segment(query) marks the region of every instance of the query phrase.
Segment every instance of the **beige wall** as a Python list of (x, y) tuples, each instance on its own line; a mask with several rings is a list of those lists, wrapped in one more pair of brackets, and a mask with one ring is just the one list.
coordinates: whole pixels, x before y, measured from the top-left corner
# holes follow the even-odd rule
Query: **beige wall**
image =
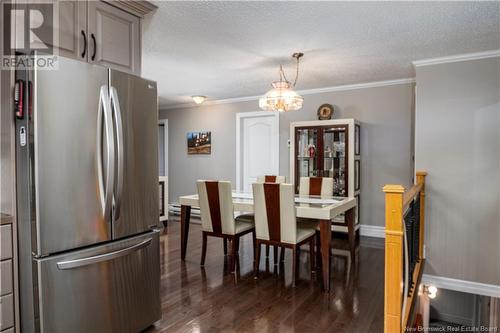
[[(361, 179), (362, 195), (361, 204), (362, 224), (384, 226), (384, 197), (381, 191), (383, 184), (396, 183), (408, 186), (411, 182), (413, 166), (411, 148), (413, 95), (413, 84), (396, 85), (317, 94), (305, 96), (304, 108), (298, 111), (280, 114), (280, 174), (289, 177), (289, 150), (287, 143), (289, 136), (289, 122), (296, 121), (317, 119), (316, 113), (318, 106), (324, 103), (332, 103), (336, 109), (335, 118), (355, 118), (362, 122), (361, 143), (362, 160), (361, 165)], [(169, 122), (169, 190), (171, 202), (177, 202), (180, 195), (195, 193), (195, 180), (202, 178), (231, 180), (235, 187), (236, 171), (236, 112), (259, 111), (257, 101), (244, 102), (167, 110), (160, 111), (160, 118), (167, 118)], [(186, 132), (200, 130), (212, 130), (212, 154), (208, 156), (188, 156), (186, 149)]]
[(416, 72), (417, 85), (416, 104), (416, 167), (427, 171), (426, 222), (426, 273), (434, 275), (489, 284), (500, 285), (500, 98), (500, 57), (487, 59), (417, 67)]

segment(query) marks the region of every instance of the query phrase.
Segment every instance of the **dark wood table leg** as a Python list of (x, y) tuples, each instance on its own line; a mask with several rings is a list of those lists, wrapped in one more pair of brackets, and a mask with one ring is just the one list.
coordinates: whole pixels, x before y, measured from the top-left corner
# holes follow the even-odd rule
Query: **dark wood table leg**
[(189, 230), (190, 218), (191, 210), (191, 206), (181, 205), (181, 220), (180, 218), (181, 226), (181, 260), (185, 260), (186, 255), (187, 251), (187, 246)]
[(331, 220), (320, 220), (320, 233), (321, 255), (322, 270), (323, 284), (323, 288), (325, 292), (330, 292), (330, 255), (331, 233)]
[(355, 207), (353, 207), (345, 212), (345, 219), (347, 224), (349, 244), (352, 262), (353, 261), (355, 260), (355, 240), (356, 236), (355, 231)]

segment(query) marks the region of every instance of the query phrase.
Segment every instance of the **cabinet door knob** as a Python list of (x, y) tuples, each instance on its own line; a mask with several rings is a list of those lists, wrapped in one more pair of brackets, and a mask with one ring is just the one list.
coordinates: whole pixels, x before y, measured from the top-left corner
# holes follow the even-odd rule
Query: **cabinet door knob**
[(93, 41), (94, 47), (93, 54), (91, 58), (92, 61), (96, 60), (95, 59), (97, 46), (96, 43), (96, 39), (93, 33), (92, 32), (91, 37)]
[(87, 40), (86, 35), (83, 29), (81, 32), (81, 33), (83, 37), (84, 45), (83, 50), (80, 57), (85, 58), (86, 53), (87, 49)]

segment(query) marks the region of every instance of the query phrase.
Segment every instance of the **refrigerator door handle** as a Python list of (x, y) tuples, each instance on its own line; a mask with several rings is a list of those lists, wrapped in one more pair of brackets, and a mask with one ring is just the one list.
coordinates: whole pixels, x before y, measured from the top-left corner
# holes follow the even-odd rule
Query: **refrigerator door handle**
[[(114, 184), (114, 149), (113, 130), (112, 117), (110, 109), (110, 101), (107, 84), (100, 87), (100, 90), (97, 129), (97, 157), (99, 185), (99, 189), (103, 214), (103, 218), (106, 220), (111, 216), (112, 196)], [(106, 157), (105, 173), (103, 176), (103, 158), (102, 154), (103, 142), (103, 134), (102, 128), (103, 120), (104, 118), (104, 132), (106, 140)]]
[(115, 221), (119, 218), (122, 199), (123, 186), (124, 170), (124, 145), (123, 130), (121, 110), (120, 108), (117, 90), (112, 86), (110, 86), (110, 93), (111, 107), (114, 117), (115, 127), (117, 131), (117, 141), (116, 145), (117, 149), (118, 162), (116, 179), (117, 179), (116, 187), (116, 191), (115, 195), (113, 199), (114, 207), (113, 215)]
[(150, 245), (152, 241), (152, 237), (139, 243), (123, 249), (99, 255), (67, 261), (57, 262), (57, 267), (61, 270), (76, 268), (110, 260), (128, 255)]

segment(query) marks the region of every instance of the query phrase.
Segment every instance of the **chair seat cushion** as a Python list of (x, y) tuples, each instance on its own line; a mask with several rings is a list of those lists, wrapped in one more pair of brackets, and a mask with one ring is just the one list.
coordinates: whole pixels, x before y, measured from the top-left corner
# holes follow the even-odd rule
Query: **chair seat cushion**
[(254, 214), (248, 213), (246, 214), (239, 215), (235, 217), (235, 220), (239, 220), (243, 222), (255, 223), (254, 222)]
[(315, 235), (316, 231), (314, 228), (304, 228), (298, 227), (297, 230), (297, 243), (299, 243), (304, 240), (314, 235)]
[(303, 218), (297, 218), (297, 227), (300, 228), (312, 229), (319, 230), (319, 220), (315, 219)]
[(254, 228), (255, 226), (253, 222), (254, 221), (250, 222), (239, 220), (237, 217), (235, 220), (235, 234), (238, 234), (243, 232)]

